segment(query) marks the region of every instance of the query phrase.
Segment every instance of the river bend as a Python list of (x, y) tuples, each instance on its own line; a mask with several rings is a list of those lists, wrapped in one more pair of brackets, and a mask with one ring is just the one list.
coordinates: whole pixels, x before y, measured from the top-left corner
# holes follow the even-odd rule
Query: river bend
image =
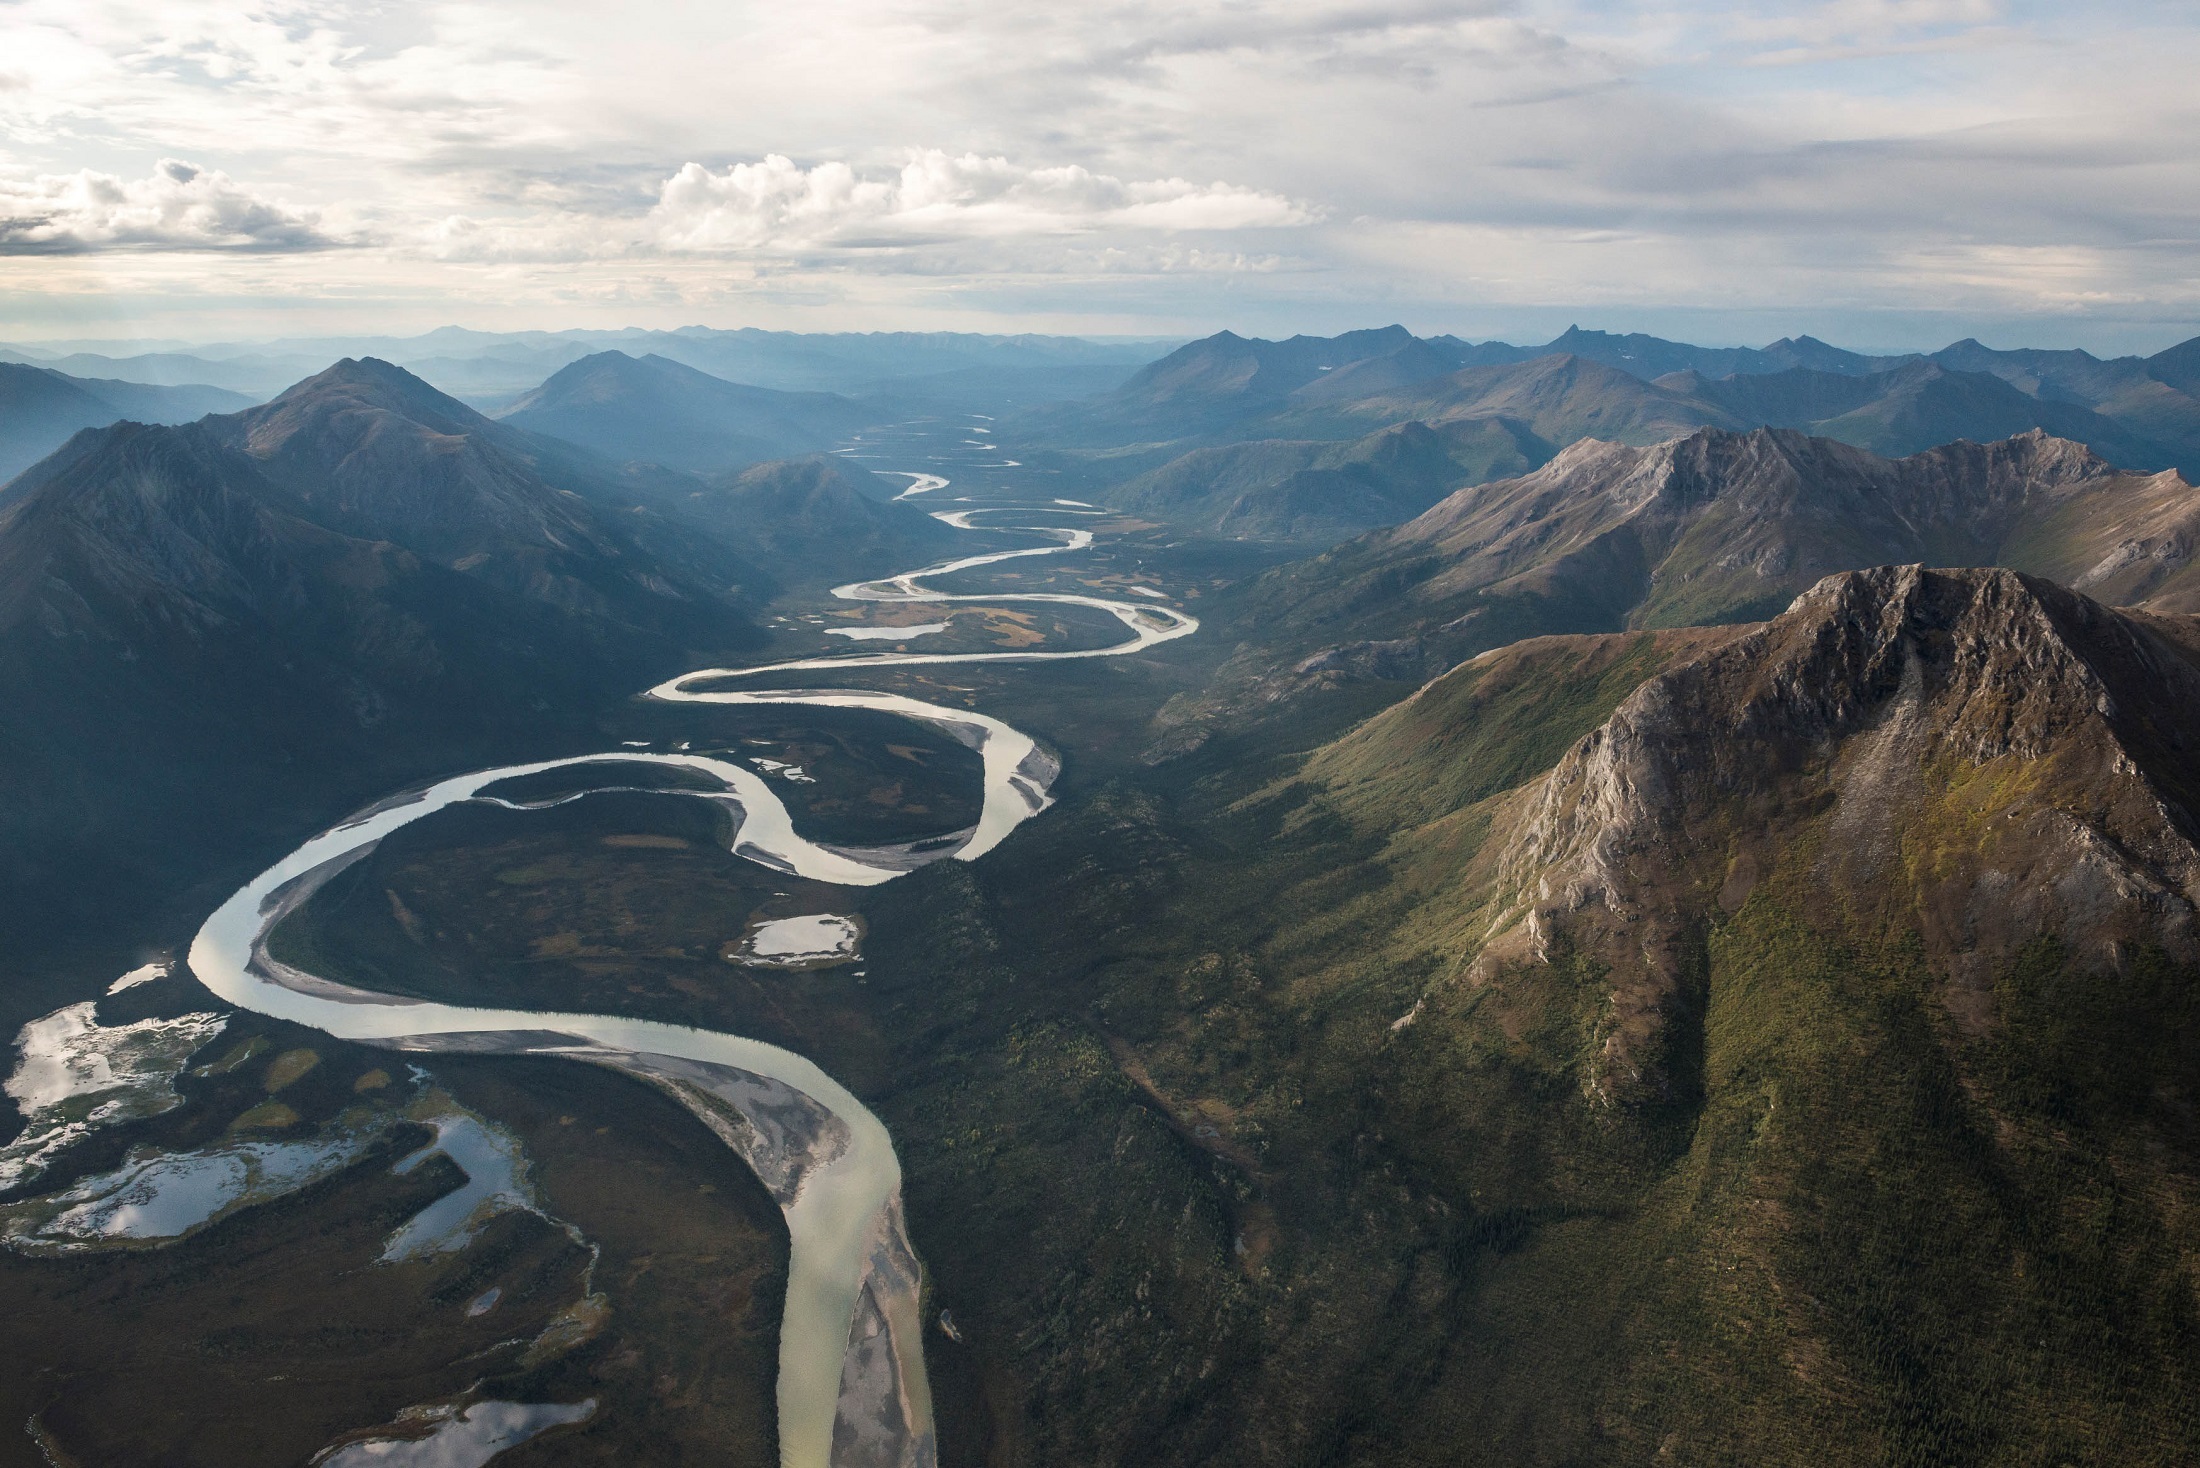
[[(1055, 542), (977, 554), (833, 590), (841, 600), (890, 603), (1022, 602), (1077, 605), (1109, 612), (1132, 634), (1127, 641), (1100, 649), (819, 656), (741, 668), (702, 668), (663, 682), (644, 696), (666, 702), (876, 709), (942, 728), (981, 755), (982, 813), (969, 830), (899, 848), (834, 848), (804, 839), (767, 781), (742, 765), (704, 755), (623, 750), (475, 771), (395, 795), (310, 840), (240, 889), (205, 922), (190, 947), (190, 967), (208, 988), (230, 1004), (357, 1042), (408, 1050), (563, 1056), (624, 1071), (668, 1091), (744, 1159), (782, 1206), (792, 1243), (776, 1385), (782, 1468), (931, 1468), (937, 1457), (918, 1306), (919, 1268), (902, 1219), (899, 1166), (888, 1131), (853, 1095), (806, 1057), (747, 1037), (618, 1016), (459, 1007), (361, 990), (286, 964), (268, 952), (268, 937), (281, 920), (394, 831), (461, 801), (496, 801), (499, 782), (561, 768), (672, 765), (715, 782), (717, 789), (663, 791), (721, 803), (733, 815), (732, 851), (769, 868), (848, 887), (882, 884), (933, 858), (977, 859), (1048, 805), (1058, 766), (1031, 736), (996, 718), (881, 691), (857, 689), (746, 689), (717, 686), (761, 674), (962, 663), (1048, 661), (1123, 656), (1197, 631), (1197, 620), (1169, 606), (1062, 593), (954, 594), (930, 588), (923, 581), (1014, 559), (1070, 553), (1093, 544), (1093, 532), (1050, 525), (972, 525), (976, 516), (1097, 514), (1090, 505), (1005, 506), (932, 512), (961, 531), (1018, 530)], [(904, 500), (946, 488), (946, 477), (913, 473)]]

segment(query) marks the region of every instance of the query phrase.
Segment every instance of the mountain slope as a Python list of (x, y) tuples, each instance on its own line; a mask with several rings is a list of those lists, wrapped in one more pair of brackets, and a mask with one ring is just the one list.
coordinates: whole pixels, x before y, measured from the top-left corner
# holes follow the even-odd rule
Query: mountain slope
[(1192, 451), (1109, 492), (1110, 504), (1211, 534), (1264, 539), (1332, 541), (1355, 532), (1412, 518), (1458, 485), (1531, 469), (1549, 456), (1549, 448), (1509, 419), (1446, 422), (1436, 428), (1411, 420), (1349, 442), (1260, 440)]
[(82, 379), (37, 366), (0, 362), (0, 484), (56, 450), (80, 429), (104, 426), (123, 419), (154, 423), (183, 423), (210, 413), (231, 411), (251, 405), (250, 397), (205, 385), (151, 386), (130, 382)]
[(1798, 369), (1711, 381), (1691, 372), (1660, 378), (1658, 384), (1721, 407), (1735, 425), (1795, 428), (1894, 458), (1960, 439), (1985, 442), (2036, 429), (2086, 445), (2101, 456), (2128, 468), (2150, 470), (2169, 467), (2175, 455), (2142, 435), (2077, 403), (2032, 397), (1991, 373), (1952, 370), (1935, 361), (1922, 361), (1873, 375), (1847, 375)]
[(1578, 441), (1534, 474), (1459, 491), (1411, 522), (1348, 542), (1311, 560), (1279, 568), (1233, 593), (1229, 617), (1248, 637), (1230, 675), (1170, 715), (1200, 726), (1220, 707), (1253, 713), (1273, 699), (1365, 679), (1417, 681), (1472, 654), (1528, 636), (1749, 620), (1774, 610), (1826, 573), (1912, 559), (1938, 565), (2004, 564), (2061, 577), (2102, 596), (2174, 610), (2200, 601), (2191, 552), (2200, 539), (2200, 494), (2175, 474), (2127, 475), (2073, 444), (2035, 432), (1987, 445), (1956, 443), (1895, 461), (1784, 429), (1738, 434), (1709, 429), (1651, 448)]
[[(1671, 1370), (1701, 1404), (1629, 1424), (1681, 1461), (2005, 1461), (2023, 1453), (2177, 1462), (2200, 1429), (2189, 1409), (2191, 1313), (2147, 1311), (2192, 1249), (2200, 961), (2200, 788), (2186, 744), (2200, 724), (2200, 624), (2115, 611), (2017, 573), (1907, 567), (1829, 577), (1772, 622), (1666, 664), (1540, 777), (1445, 812), (1393, 845), (1387, 863), (1425, 902), (1388, 961), (1431, 948), (1430, 978), (1394, 1051), (1399, 1101), (1365, 1123), (1424, 1137), (1457, 1128), (1438, 1156), (1463, 1162), (1481, 1208), (1585, 1203), (1617, 1173), (1640, 1179), (1639, 1214), (1569, 1248), (1557, 1223), (1489, 1282), (1463, 1329), (1541, 1356), (1571, 1353), (1586, 1395), (1660, 1396), (1648, 1383)], [(1534, 1076), (1570, 1081), (1578, 1112), (1647, 1146), (1626, 1161), (1504, 1096)], [(1414, 755), (1432, 726), (1470, 734), (1474, 723), (1399, 708), (1356, 737)], [(1474, 1155), (1529, 1150), (1568, 1181), (1546, 1190)], [(1617, 1310), (1583, 1264), (1600, 1254), (1626, 1283)], [(1601, 1344), (1563, 1322), (1571, 1309), (1601, 1320)], [(1481, 1417), (1495, 1433), (1564, 1431)], [(1484, 1373), (1462, 1362), (1450, 1399)], [(1516, 1313), (1541, 1291), (1557, 1308)], [(1784, 1440), (1780, 1419), (1818, 1425)]]
[(2191, 1262), (2200, 1246), (2200, 994), (2189, 738), (2200, 725), (2200, 640), (2192, 620), (2116, 612), (2027, 577), (1907, 568), (1838, 575), (1766, 625), (1546, 639), (1463, 666), (1293, 770), (1214, 760), (1199, 775), (1085, 792), (1021, 835), (1016, 862), (932, 870), (880, 893), (870, 974), (896, 1043), (874, 1103), (894, 1133), (938, 1279), (968, 1342), (971, 1434), (1018, 1442), (1029, 1460), (1236, 1465), (2055, 1463), (2184, 1464), (2200, 1440)]
[(634, 507), (666, 492), (664, 483), (631, 477), (580, 449), (492, 421), (399, 368), (371, 359), (345, 360), (248, 412), (211, 420), (208, 427), (304, 504), (315, 521), (349, 535), (388, 540), (512, 593), (677, 637), (712, 636), (735, 585), (754, 582), (755, 572), (713, 544), (674, 533)]
[(685, 521), (718, 535), (760, 564), (775, 566), (781, 579), (810, 586), (825, 586), (901, 570), (950, 553), (958, 534), (922, 510), (891, 501), (900, 486), (830, 453), (760, 464), (709, 481), (705, 487), (689, 492), (678, 512)]
[(96, 921), (141, 880), (184, 901), (270, 832), (337, 816), (344, 805), (423, 772), (584, 739), (603, 707), (698, 659), (736, 656), (761, 640), (735, 596), (652, 554), (586, 499), (530, 476), (521, 440), (385, 364), (345, 364), (251, 413), (172, 428), (123, 423), (85, 432), (16, 481), (0, 511), (0, 678), (11, 692), (0, 714), (0, 814), (9, 941), (34, 946)]
[(783, 392), (729, 382), (656, 354), (635, 358), (618, 350), (590, 355), (563, 368), (498, 416), (503, 422), (574, 442), (615, 460), (639, 460), (692, 471), (720, 471), (755, 462), (824, 450), (846, 433), (875, 419), (876, 411), (832, 394)]

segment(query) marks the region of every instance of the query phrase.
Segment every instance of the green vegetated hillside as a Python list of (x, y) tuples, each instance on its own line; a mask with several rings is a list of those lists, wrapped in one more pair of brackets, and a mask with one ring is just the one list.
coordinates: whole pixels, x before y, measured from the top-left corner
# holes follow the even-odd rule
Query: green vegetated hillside
[(852, 1068), (901, 1149), (914, 1234), (964, 1340), (931, 1342), (950, 1463), (2183, 1463), (2200, 1450), (2200, 1163), (2195, 730), (2200, 730), (2200, 633), (2192, 619), (2121, 612), (2016, 573), (1893, 569), (1831, 577), (1776, 620), (1748, 628), (1546, 639), (1468, 664), (1268, 785), (1113, 786), (1019, 833), (1015, 861), (933, 868), (867, 899), (875, 946), (863, 1005), (884, 1044)]

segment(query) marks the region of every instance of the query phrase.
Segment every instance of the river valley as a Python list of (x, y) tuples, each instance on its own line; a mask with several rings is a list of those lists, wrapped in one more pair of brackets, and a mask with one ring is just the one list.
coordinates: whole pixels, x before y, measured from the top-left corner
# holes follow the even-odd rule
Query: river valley
[[(697, 753), (633, 748), (470, 772), (393, 796), (302, 845), (237, 892), (207, 920), (190, 947), (190, 968), (214, 994), (239, 1007), (367, 1044), (407, 1050), (561, 1056), (625, 1072), (654, 1084), (685, 1105), (750, 1165), (785, 1212), (791, 1245), (777, 1384), (780, 1457), (786, 1468), (924, 1467), (937, 1459), (923, 1353), (919, 1266), (902, 1218), (899, 1165), (887, 1130), (849, 1091), (801, 1054), (733, 1034), (607, 1015), (464, 1007), (368, 991), (285, 962), (268, 951), (276, 926), (397, 830), (453, 806), (479, 801), (532, 810), (582, 797), (587, 788), (539, 803), (505, 798), (513, 783), (556, 770), (604, 769), (608, 791), (618, 768), (678, 771), (691, 785), (669, 792), (717, 804), (732, 814), (731, 851), (770, 870), (841, 887), (872, 887), (939, 859), (977, 860), (1048, 805), (1059, 762), (1029, 734), (985, 713), (871, 689), (725, 686), (754, 679), (902, 666), (1039, 662), (1121, 656), (1194, 633), (1199, 622), (1148, 589), (1143, 603), (1066, 592), (937, 590), (926, 581), (1092, 547), (1096, 532), (1050, 521), (1098, 513), (1090, 505), (1022, 501), (933, 511), (935, 518), (972, 534), (1014, 533), (1043, 539), (834, 589), (834, 598), (863, 605), (997, 603), (1085, 608), (1115, 618), (1131, 637), (1110, 647), (972, 652), (847, 654), (690, 671), (647, 691), (659, 703), (867, 710), (942, 729), (980, 757), (983, 787), (978, 819), (967, 828), (890, 846), (840, 847), (804, 838), (769, 780), (741, 763)], [(910, 496), (931, 504), (951, 483), (944, 475), (910, 472)]]

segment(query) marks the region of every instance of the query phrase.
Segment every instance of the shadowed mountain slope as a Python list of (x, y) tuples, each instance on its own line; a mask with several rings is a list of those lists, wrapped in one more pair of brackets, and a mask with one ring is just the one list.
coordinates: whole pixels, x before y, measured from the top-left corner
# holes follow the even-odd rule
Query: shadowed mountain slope
[(139, 874), (188, 853), (209, 873), (273, 826), (336, 815), (340, 805), (419, 772), (579, 738), (605, 705), (702, 656), (733, 656), (761, 637), (727, 589), (649, 553), (605, 510), (532, 474), (525, 442), (384, 363), (344, 363), (252, 413), (170, 428), (125, 423), (86, 432), (15, 482), (0, 513), (0, 675), (11, 692), (0, 718), (7, 887), (12, 920), (43, 930), (74, 914), (88, 922)]
[(316, 521), (346, 534), (388, 540), (509, 591), (589, 615), (611, 617), (680, 636), (709, 627), (734, 589), (753, 590), (762, 576), (723, 547), (682, 534), (647, 507), (693, 481), (645, 469), (629, 474), (572, 445), (492, 421), (401, 369), (373, 359), (345, 360), (250, 411), (208, 423), (221, 440), (256, 461), (268, 478), (294, 495)]
[(61, 447), (75, 432), (124, 420), (154, 423), (182, 423), (211, 413), (232, 411), (249, 406), (253, 400), (242, 394), (202, 385), (154, 386), (131, 382), (83, 379), (35, 366), (0, 361), (0, 484)]
[(829, 585), (903, 570), (951, 552), (959, 534), (921, 510), (892, 500), (902, 486), (829, 453), (755, 465), (691, 491), (678, 513), (687, 521), (721, 536), (760, 563), (775, 567), (782, 579), (807, 585)]
[(786, 392), (740, 385), (655, 354), (635, 358), (619, 350), (590, 355), (563, 368), (499, 416), (503, 422), (570, 441), (614, 460), (639, 460), (692, 471), (721, 471), (760, 461), (825, 450), (848, 432), (876, 419), (878, 411), (833, 394)]

